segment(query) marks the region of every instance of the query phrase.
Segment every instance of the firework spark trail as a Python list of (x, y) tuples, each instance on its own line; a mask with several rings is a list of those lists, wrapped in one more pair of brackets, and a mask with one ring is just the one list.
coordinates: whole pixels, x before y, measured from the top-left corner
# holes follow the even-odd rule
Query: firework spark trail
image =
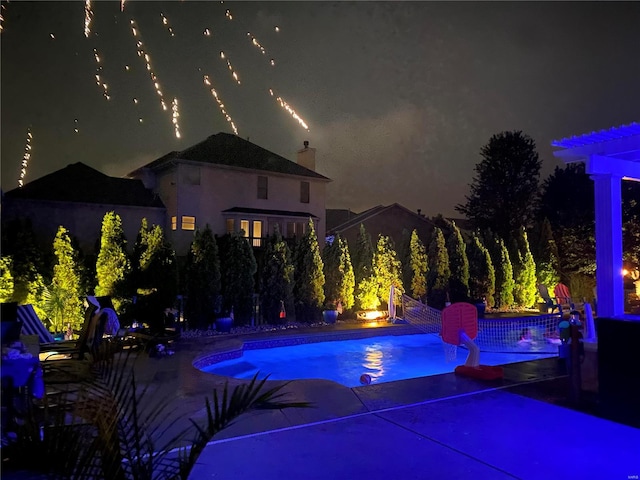
[(236, 72), (234, 70), (230, 62), (225, 55), (223, 51), (221, 51), (220, 54), (221, 59), (225, 60), (227, 64), (227, 66), (231, 73), (233, 78), (239, 86), (241, 83)]
[[(218, 95), (215, 89), (211, 87), (210, 91), (218, 105), (220, 110), (224, 116), (226, 120), (231, 126), (234, 134), (238, 135), (238, 131), (230, 115), (226, 111), (224, 105)], [(204, 75), (204, 80), (203, 78), (204, 84), (208, 87), (212, 86), (208, 75)]]
[(251, 40), (251, 43), (259, 49), (264, 56), (266, 54), (266, 50), (265, 49), (258, 41), (255, 36), (252, 35), (251, 32), (247, 32), (247, 36), (249, 36)]
[(174, 129), (176, 138), (181, 138), (180, 129), (178, 121), (179, 116), (178, 106), (178, 102), (177, 98), (174, 98), (172, 104), (172, 122), (174, 126)]
[(121, 12), (125, 11), (124, 10), (125, 2), (127, 0), (121, 0), (120, 5)]
[(175, 36), (175, 35), (172, 28), (169, 24), (167, 17), (161, 11), (160, 15), (161, 15), (163, 25), (166, 26), (167, 29), (171, 37)]
[(282, 108), (286, 110), (305, 130), (309, 131), (309, 128), (305, 122), (285, 100), (279, 96), (276, 97), (273, 90), (269, 89), (270, 95), (275, 98)]
[(95, 77), (97, 85), (102, 88), (102, 95), (106, 100), (110, 100), (110, 96), (108, 90), (108, 86), (101, 78), (100, 72), (102, 71), (101, 60), (99, 53), (95, 47), (93, 50), (96, 63), (97, 67), (96, 68), (96, 72)]
[(88, 38), (91, 32), (91, 24), (93, 16), (93, 13), (91, 5), (91, 0), (85, 0), (85, 5), (84, 9), (85, 13), (84, 26), (84, 35)]
[(2, 14), (2, 10), (3, 12), (6, 8), (7, 7), (3, 4), (0, 4), (0, 33), (2, 33), (4, 26), (3, 28), (4, 17)]
[[(132, 33), (137, 42), (136, 44), (138, 56), (144, 59), (146, 67), (154, 86), (156, 93), (160, 99), (161, 106), (164, 111), (168, 110), (159, 82), (158, 78), (154, 72), (151, 65), (151, 59), (149, 53), (145, 51), (143, 41), (137, 37), (141, 36), (139, 28), (138, 29), (135, 22), (132, 18), (130, 22)], [(177, 100), (174, 98), (175, 106), (175, 111), (172, 107), (172, 122), (174, 125), (174, 130), (178, 139), (180, 137), (179, 127), (177, 123), (177, 118), (179, 115), (177, 111)], [(142, 123), (142, 119), (138, 120)], [(133, 100), (137, 103), (135, 99)]]
[(29, 127), (27, 131), (27, 136), (24, 155), (22, 160), (20, 176), (18, 182), (19, 187), (23, 186), (28, 166), (28, 163), (31, 157), (31, 145), (32, 137), (31, 128)]

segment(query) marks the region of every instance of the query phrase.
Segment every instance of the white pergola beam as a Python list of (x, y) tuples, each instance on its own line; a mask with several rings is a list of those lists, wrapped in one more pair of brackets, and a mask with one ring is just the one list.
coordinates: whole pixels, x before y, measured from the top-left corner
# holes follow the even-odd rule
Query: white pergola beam
[(640, 180), (640, 162), (618, 159), (618, 158), (596, 155), (591, 155), (586, 161), (586, 173), (591, 175), (608, 174), (629, 179)]

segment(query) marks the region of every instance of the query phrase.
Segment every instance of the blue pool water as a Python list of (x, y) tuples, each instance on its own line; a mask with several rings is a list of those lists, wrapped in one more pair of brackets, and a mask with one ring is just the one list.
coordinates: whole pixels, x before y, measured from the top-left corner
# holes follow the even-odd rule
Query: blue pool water
[[(455, 367), (464, 363), (468, 351), (458, 347), (456, 360), (450, 363), (445, 360), (444, 349), (439, 336), (431, 334), (416, 334), (412, 335), (374, 337), (365, 339), (314, 343), (301, 345), (245, 351), (242, 357), (217, 363), (202, 369), (208, 373), (242, 379), (249, 379), (259, 372), (259, 378), (269, 375), (270, 380), (327, 379), (349, 387), (360, 386), (360, 376), (367, 373), (371, 378), (371, 383), (381, 383), (412, 378), (453, 372)], [(480, 363), (487, 365), (500, 365), (555, 356), (548, 354), (482, 352), (480, 356)]]

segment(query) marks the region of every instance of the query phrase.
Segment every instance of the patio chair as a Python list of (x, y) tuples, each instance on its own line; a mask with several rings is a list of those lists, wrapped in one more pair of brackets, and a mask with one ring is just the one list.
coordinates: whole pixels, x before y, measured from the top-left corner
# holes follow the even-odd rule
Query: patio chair
[(549, 294), (547, 286), (543, 284), (537, 284), (538, 291), (543, 300), (546, 305), (548, 312), (553, 313), (556, 308), (561, 316), (563, 312), (562, 306), (553, 300)]
[(35, 311), (32, 304), (26, 304), (17, 306), (17, 318), (22, 324), (22, 333), (26, 335), (37, 335), (40, 343), (43, 344), (53, 343), (55, 341), (53, 336), (45, 326)]
[(584, 311), (584, 302), (582, 302), (577, 304), (572, 297), (568, 286), (562, 283), (558, 283), (554, 289), (554, 292), (557, 302), (565, 308), (569, 308), (569, 311), (578, 310)]

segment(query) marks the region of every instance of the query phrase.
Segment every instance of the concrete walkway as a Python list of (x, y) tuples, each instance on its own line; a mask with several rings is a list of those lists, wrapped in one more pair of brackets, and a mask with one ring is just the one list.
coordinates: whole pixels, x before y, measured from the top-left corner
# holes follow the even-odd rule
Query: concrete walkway
[[(640, 479), (640, 430), (561, 405), (568, 394), (569, 380), (558, 368), (557, 358), (509, 365), (505, 367), (505, 379), (497, 382), (483, 382), (448, 374), (353, 388), (348, 388), (326, 380), (300, 380), (290, 382), (285, 388), (287, 401), (307, 401), (314, 405), (309, 408), (251, 412), (219, 434), (204, 450), (190, 478), (194, 479), (385, 479), (495, 479), (510, 478), (533, 479)], [(245, 382), (203, 373), (191, 366), (194, 359), (203, 353), (228, 348), (241, 342), (240, 338), (219, 338), (181, 341), (176, 356), (165, 358), (143, 358), (138, 368), (140, 381), (154, 385), (153, 397), (174, 398), (175, 409), (198, 421), (204, 419), (204, 396), (210, 396), (214, 387), (220, 390), (226, 381), (232, 386)]]

